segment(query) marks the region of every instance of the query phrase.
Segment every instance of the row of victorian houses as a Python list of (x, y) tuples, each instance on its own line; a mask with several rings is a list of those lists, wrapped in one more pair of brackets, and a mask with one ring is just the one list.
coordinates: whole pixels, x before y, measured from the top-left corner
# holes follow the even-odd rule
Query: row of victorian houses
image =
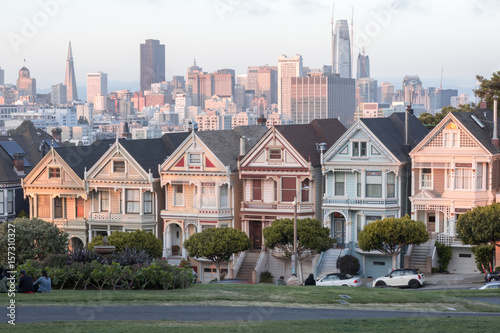
[[(303, 263), (305, 273), (326, 274), (335, 270), (335, 261), (340, 255), (351, 254), (360, 258), (362, 275), (374, 277), (386, 274), (391, 267), (391, 258), (379, 252), (363, 252), (357, 246), (359, 233), (367, 223), (388, 217), (399, 217), (409, 214), (413, 219), (424, 221), (432, 238), (427, 244), (409, 248), (399, 261), (401, 266), (419, 267), (428, 273), (437, 259), (434, 244), (436, 240), (452, 246), (453, 257), (448, 270), (455, 272), (475, 272), (476, 266), (469, 246), (462, 245), (456, 237), (456, 222), (459, 215), (477, 206), (496, 202), (500, 192), (500, 172), (498, 140), (494, 140), (492, 111), (480, 108), (470, 113), (450, 113), (430, 133), (414, 115), (406, 117), (404, 113), (396, 113), (387, 118), (362, 118), (347, 129), (336, 119), (316, 120), (306, 125), (255, 126), (239, 127), (229, 131), (170, 133), (159, 139), (101, 141), (89, 146), (51, 148), (22, 181), (24, 196), (29, 199), (30, 216), (53, 222), (70, 234), (71, 247), (83, 246), (98, 234), (108, 235), (114, 231), (149, 230), (163, 241), (163, 255), (173, 263), (189, 256), (181, 244), (193, 234), (212, 227), (232, 227), (245, 231), (251, 239), (253, 250), (236, 255), (224, 269), (230, 277), (255, 278), (261, 271), (268, 270), (275, 276), (290, 275), (290, 260), (284, 260), (265, 248), (262, 230), (278, 218), (293, 218), (295, 199), (299, 218), (318, 218), (337, 241), (336, 247)], [(215, 276), (211, 263), (199, 258), (189, 258), (203, 281), (209, 281)]]

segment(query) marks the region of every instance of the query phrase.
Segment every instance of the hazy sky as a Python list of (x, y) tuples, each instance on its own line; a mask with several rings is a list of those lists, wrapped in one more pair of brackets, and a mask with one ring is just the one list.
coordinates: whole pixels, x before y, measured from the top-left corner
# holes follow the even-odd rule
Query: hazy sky
[[(221, 68), (234, 68), (239, 75), (245, 73), (249, 65), (276, 65), (280, 54), (302, 54), (305, 66), (316, 68), (331, 63), (331, 40), (330, 36), (332, 1), (312, 0), (134, 0), (22, 0), (3, 0), (0, 13), (0, 67), (5, 70), (5, 81), (13, 84), (25, 59), (32, 76), (36, 78), (38, 89), (45, 89), (64, 80), (68, 40), (72, 42), (77, 81), (80, 90), (85, 89), (86, 73), (100, 71), (108, 73), (108, 81), (123, 81), (126, 89), (139, 89), (139, 44), (150, 38), (159, 40), (166, 45), (167, 80), (173, 75), (184, 75), (196, 55), (198, 65), (208, 72)], [(335, 3), (335, 19), (351, 19), (351, 12), (354, 5), (354, 48), (355, 56), (363, 46), (370, 57), (371, 76), (377, 79), (391, 79), (398, 89), (405, 74), (419, 74), (425, 86), (437, 86), (444, 65), (443, 87), (474, 87), (476, 74), (487, 76), (500, 69), (500, 45), (496, 36), (499, 29), (500, 0), (451, 1), (409, 0), (343, 0)]]

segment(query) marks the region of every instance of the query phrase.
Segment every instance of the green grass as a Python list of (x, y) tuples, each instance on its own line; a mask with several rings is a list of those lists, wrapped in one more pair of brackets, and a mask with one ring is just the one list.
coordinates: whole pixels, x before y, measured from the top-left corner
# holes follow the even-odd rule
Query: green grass
[(184, 332), (188, 333), (195, 332), (213, 333), (232, 332), (353, 332), (412, 332), (484, 332), (497, 327), (499, 319), (490, 317), (464, 317), (456, 318), (444, 317), (440, 318), (426, 317), (413, 317), (409, 318), (381, 319), (335, 320), (273, 321), (251, 322), (190, 322), (168, 321), (131, 321), (71, 322), (67, 323), (61, 322), (38, 323), (32, 324), (17, 324), (13, 326), (5, 324), (0, 324), (0, 330), (11, 332), (21, 331), (26, 332), (48, 333), (57, 332), (114, 332)]
[[(340, 287), (302, 287), (280, 286), (263, 284), (257, 285), (196, 284), (187, 289), (169, 290), (147, 290), (143, 291), (135, 290), (110, 291), (82, 290), (54, 290), (49, 294), (16, 294), (16, 305), (147, 305), (167, 305), (184, 304), (207, 305), (260, 306), (330, 307), (353, 308), (408, 309), (428, 311), (444, 310), (448, 307), (452, 307), (459, 311), (471, 311), (500, 312), (500, 306), (466, 299), (466, 297), (500, 297), (500, 290), (456, 290), (430, 291), (403, 289), (356, 288)], [(340, 305), (338, 301), (342, 299), (338, 295), (347, 295), (351, 297), (348, 305)], [(6, 294), (0, 294), (0, 304), (7, 304), (8, 298)]]

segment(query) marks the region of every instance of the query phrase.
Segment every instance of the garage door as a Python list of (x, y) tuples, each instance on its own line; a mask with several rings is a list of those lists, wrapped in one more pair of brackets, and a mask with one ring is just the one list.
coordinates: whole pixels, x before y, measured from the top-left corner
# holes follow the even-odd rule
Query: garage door
[(448, 271), (451, 273), (480, 273), (475, 262), (475, 257), (469, 248), (456, 247), (452, 247), (452, 258), (448, 267)]
[(367, 254), (365, 261), (365, 267), (366, 273), (365, 271), (363, 275), (367, 277), (377, 278), (378, 277), (387, 275), (390, 271), (392, 267), (392, 261), (390, 257), (389, 258), (380, 256), (368, 256)]

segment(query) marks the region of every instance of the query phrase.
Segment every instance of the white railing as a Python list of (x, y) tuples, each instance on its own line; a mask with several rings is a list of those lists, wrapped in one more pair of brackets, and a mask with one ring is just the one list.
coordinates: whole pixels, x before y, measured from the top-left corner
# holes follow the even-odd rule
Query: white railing
[(86, 225), (86, 221), (84, 220), (71, 220), (65, 219), (63, 220), (54, 220), (53, 222), (56, 226), (64, 228), (71, 227), (85, 227)]
[(238, 258), (235, 263), (233, 269), (233, 274), (235, 278), (238, 274), (239, 269), (240, 269), (246, 255), (246, 252), (240, 252), (238, 256)]
[(334, 205), (361, 206), (359, 205), (368, 206), (391, 206), (398, 205), (398, 199), (387, 199), (369, 198), (359, 199), (337, 198), (323, 198), (323, 205)]
[(436, 241), (440, 243), (444, 244), (448, 246), (450, 246), (452, 242), (452, 237), (450, 234), (444, 233), (439, 233), (438, 235), (437, 233)]
[(145, 215), (135, 214), (131, 214), (109, 213), (91, 213), (89, 220), (92, 221), (108, 221), (127, 222), (132, 221), (139, 222), (156, 222), (156, 214), (149, 214)]
[(438, 260), (437, 249), (438, 248), (434, 247), (432, 253), (432, 267), (438, 267)]
[(267, 257), (267, 253), (264, 251), (262, 251), (256, 264), (254, 270), (255, 281), (252, 282), (257, 283), (258, 283), (260, 278), (260, 274), (264, 271), (267, 270), (267, 261), (265, 260)]

